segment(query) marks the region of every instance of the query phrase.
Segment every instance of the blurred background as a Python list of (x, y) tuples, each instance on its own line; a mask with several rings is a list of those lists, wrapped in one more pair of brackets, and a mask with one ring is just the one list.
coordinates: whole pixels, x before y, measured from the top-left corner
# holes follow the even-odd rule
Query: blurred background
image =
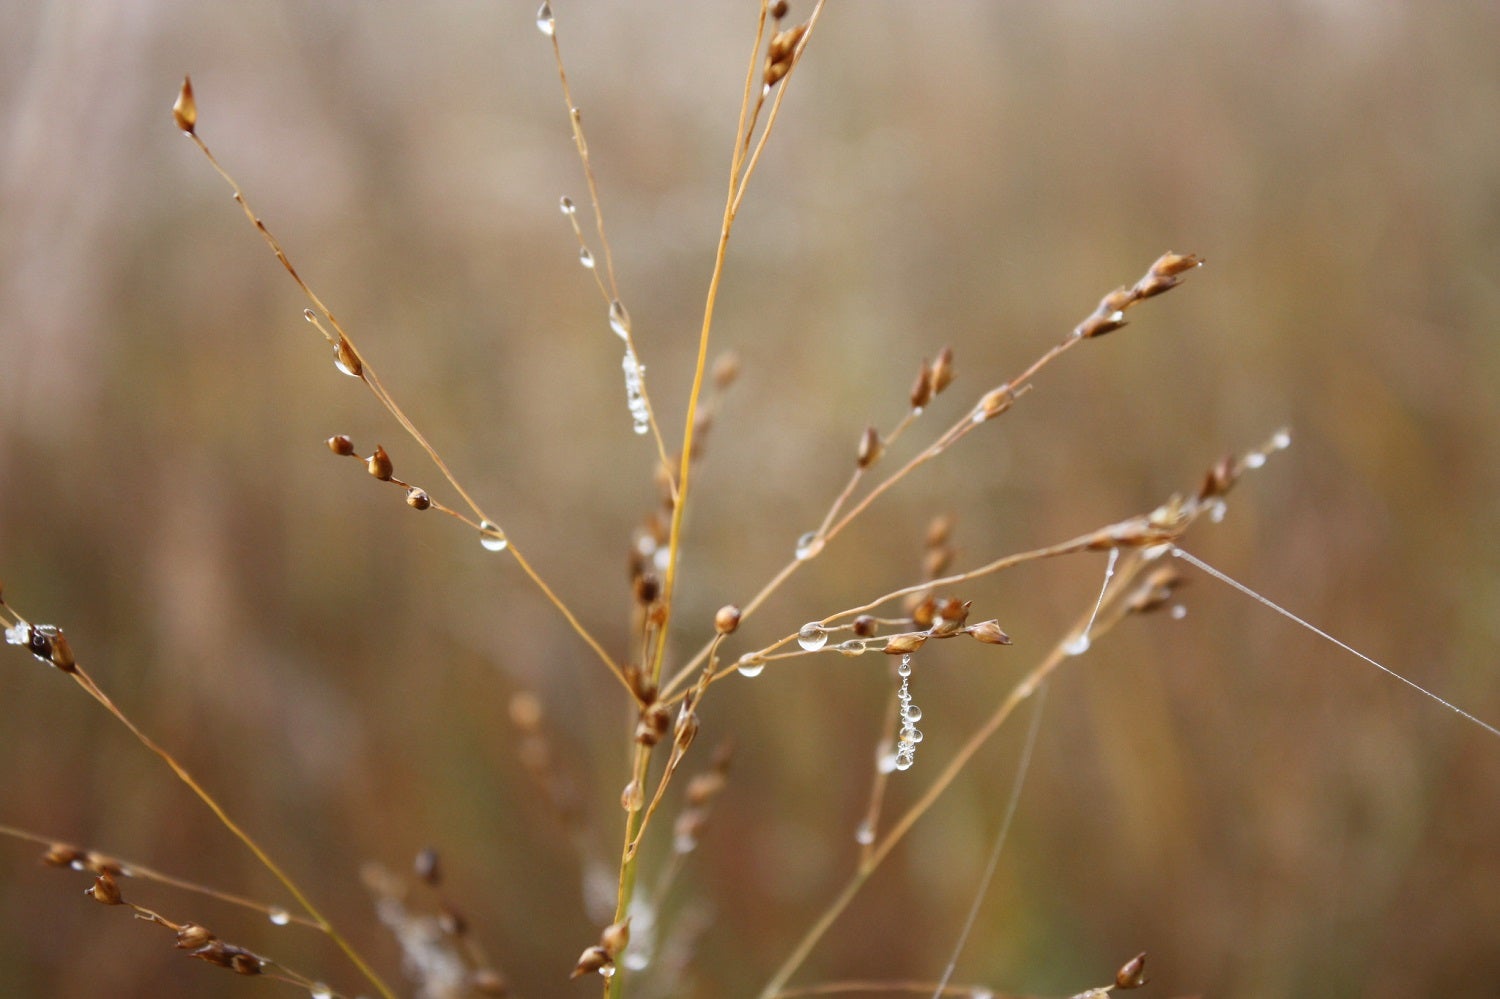
[[(616, 340), (557, 199), (587, 200), (552, 59), (529, 4), (157, 3), (7, 5), (0, 17), (0, 571), (6, 600), (32, 621), (60, 624), (99, 683), (210, 787), (393, 981), (401, 958), (358, 878), (365, 861), (404, 871), (423, 846), (441, 850), (448, 894), (521, 995), (591, 994), (598, 984), (564, 980), (601, 925), (585, 899), (616, 866), (630, 719), (616, 684), (513, 564), (446, 517), (417, 514), (322, 442), (336, 432), (388, 448), (399, 474), (452, 501), (433, 469), (302, 319), (303, 300), (168, 113), (184, 72), (193, 74), (203, 136), (402, 404), (476, 496), (615, 656), (630, 654), (629, 536), (656, 503), (649, 440), (630, 433)], [(1209, 260), (1182, 288), (1137, 309), (1128, 328), (1069, 354), (1008, 414), (900, 486), (808, 566), (727, 646), (731, 656), (918, 577), (927, 522), (951, 512), (959, 567), (1071, 537), (1191, 490), (1212, 461), (1289, 428), (1294, 446), (1239, 484), (1224, 521), (1194, 529), (1189, 550), (1491, 723), (1500, 721), (1500, 127), (1500, 11), (1489, 5), (1287, 0), (1267, 4), (833, 3), (815, 35), (734, 233), (714, 346), (739, 352), (744, 370), (713, 425), (688, 518), (677, 663), (707, 636), (717, 606), (750, 598), (844, 484), (862, 428), (895, 424), (920, 361), (951, 344), (959, 378), (906, 441), (925, 442), (1170, 248)], [(1129, 620), (1055, 677), (1015, 826), (954, 981), (1048, 996), (1100, 985), (1145, 949), (1155, 996), (1493, 996), (1500, 988), (1500, 741), (1225, 586), (1188, 569), (1183, 616)], [(848, 876), (893, 678), (886, 657), (798, 659), (714, 688), (689, 770), (732, 739), (735, 764), (700, 845), (658, 908), (662, 956), (633, 994), (754, 995)], [(753, 3), (556, 3), (558, 31), (594, 158), (615, 261), (658, 415), (678, 440), (756, 9)], [(290, 901), (153, 757), (61, 676), (12, 649), (0, 671), (0, 821), (273, 903)], [(1026, 725), (1022, 716), (1003, 729), (840, 918), (796, 981), (938, 978), (1001, 820)], [(87, 877), (41, 866), (35, 845), (0, 840), (0, 993), (16, 996), (254, 996), (288, 991), (185, 959), (166, 933), (87, 902)], [(903, 808), (1098, 593), (1105, 559), (1091, 554), (992, 578), (960, 594), (1015, 636), (1011, 649), (947, 642), (918, 656), (913, 684), (927, 739), (887, 805)], [(194, 895), (129, 881), (127, 896), (355, 992), (370, 990), (323, 939)], [(573, 788), (577, 828), (564, 825), (523, 766), (508, 702), (521, 690), (539, 699), (557, 786)], [(664, 820), (642, 874), (649, 885), (666, 864)], [(670, 978), (673, 940), (691, 971)]]

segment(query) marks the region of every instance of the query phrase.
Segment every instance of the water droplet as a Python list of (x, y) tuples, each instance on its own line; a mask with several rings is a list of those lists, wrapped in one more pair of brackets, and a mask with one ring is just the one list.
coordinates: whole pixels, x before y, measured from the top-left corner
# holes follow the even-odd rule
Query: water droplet
[(679, 854), (686, 854), (692, 852), (697, 846), (697, 838), (690, 834), (680, 834), (674, 837), (673, 845), (674, 851)]
[(843, 642), (836, 646), (836, 651), (847, 656), (857, 656), (867, 651), (867, 646), (865, 642), (858, 639), (851, 639)]
[(1227, 503), (1221, 499), (1217, 499), (1210, 504), (1209, 511), (1210, 520), (1214, 523), (1219, 523), (1223, 521), (1227, 513)]
[(616, 965), (612, 962), (607, 962), (598, 969), (599, 974), (606, 979), (611, 978), (615, 975), (617, 970)]
[(908, 751), (896, 754), (895, 769), (899, 771), (905, 771), (910, 769), (914, 763), (914, 754)]
[(1175, 620), (1180, 620), (1186, 617), (1188, 612), (1186, 607), (1180, 603), (1171, 607), (1170, 616)]
[(825, 541), (815, 530), (805, 533), (798, 538), (794, 551), (795, 557), (800, 561), (811, 559), (821, 552)]
[(1081, 633), (1064, 644), (1063, 649), (1065, 654), (1072, 656), (1080, 655), (1088, 651), (1091, 645), (1091, 641), (1089, 637), (1086, 633)]
[(1271, 439), (1270, 446), (1277, 450), (1281, 450), (1290, 446), (1291, 440), (1291, 435), (1287, 430), (1283, 429), (1276, 432)]
[(875, 832), (872, 824), (869, 819), (864, 819), (858, 826), (855, 833), (855, 839), (858, 844), (867, 846), (873, 844), (875, 837)]
[(290, 914), (286, 909), (278, 907), (272, 907), (267, 912), (267, 916), (270, 922), (277, 926), (284, 926), (289, 924), (291, 920)]
[(622, 962), (626, 968), (632, 971), (643, 971), (650, 965), (650, 955), (632, 947), (624, 956)]
[(917, 705), (908, 703), (902, 710), (902, 716), (903, 720), (910, 723), (914, 723), (921, 720), (922, 716), (922, 711)]
[(906, 741), (914, 746), (915, 744), (923, 741), (924, 735), (919, 729), (913, 728), (907, 728), (902, 731)]
[(5, 630), (5, 640), (7, 644), (16, 645), (28, 645), (31, 638), (31, 629), (29, 625), (23, 623), (19, 623)]
[(639, 363), (633, 351), (627, 343), (622, 362), (627, 398), (627, 406), (633, 421), (633, 431), (640, 436), (650, 431), (650, 412), (646, 400), (642, 376), (644, 369)]
[(582, 266), (588, 269), (593, 269), (595, 265), (594, 258), (590, 250), (586, 247), (581, 247), (579, 254), (579, 259)]
[(817, 622), (809, 622), (800, 629), (797, 638), (798, 643), (804, 651), (816, 651), (821, 649), (826, 645), (828, 638), (828, 632)]
[(314, 982), (309, 988), (311, 999), (332, 999), (334, 994), (332, 988), (324, 983), (320, 982)]
[[(902, 658), (896, 670), (898, 676), (904, 679), (909, 677), (912, 673), (911, 658), (911, 654), (905, 654)], [(905, 693), (906, 686), (903, 682), (903, 688), (902, 692)]]
[(304, 319), (310, 323), (315, 324), (319, 321), (317, 315), (312, 308), (304, 308), (303, 313)]
[(335, 367), (342, 374), (356, 378), (361, 378), (358, 357), (346, 347), (347, 341), (342, 341), (334, 345)]
[(608, 312), (608, 318), (611, 329), (623, 340), (628, 340), (631, 332), (630, 318), (621, 300), (616, 299), (611, 301)]
[(749, 678), (757, 677), (763, 673), (766, 665), (765, 660), (756, 660), (752, 654), (748, 654), (739, 661), (737, 669), (742, 676)]
[(555, 23), (550, 3), (544, 1), (537, 10), (536, 23), (539, 31), (545, 36), (552, 37), (555, 32)]
[(481, 545), (485, 550), (496, 552), (504, 551), (508, 545), (508, 540), (500, 530), (498, 526), (486, 520), (480, 523)]
[(1265, 465), (1267, 460), (1266, 455), (1261, 452), (1251, 452), (1245, 455), (1244, 460), (1245, 467), (1249, 469), (1256, 469)]
[(573, 216), (576, 211), (576, 205), (570, 197), (566, 196), (562, 196), (559, 203), (559, 207), (562, 214), (566, 216)]

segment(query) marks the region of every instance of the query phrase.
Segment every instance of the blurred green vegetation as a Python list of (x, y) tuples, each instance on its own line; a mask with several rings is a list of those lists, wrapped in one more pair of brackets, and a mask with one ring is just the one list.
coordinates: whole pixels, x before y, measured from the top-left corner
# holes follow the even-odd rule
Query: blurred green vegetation
[[(321, 444), (334, 432), (388, 447), (401, 473), (445, 498), (436, 474), (354, 380), (337, 377), (295, 291), (167, 113), (184, 71), (194, 75), (204, 136), (415, 420), (553, 585), (619, 655), (628, 637), (627, 542), (653, 501), (650, 446), (629, 432), (615, 341), (556, 200), (586, 196), (549, 52), (526, 5), (209, 5), (10, 5), (0, 27), (0, 579), (23, 614), (65, 627), (81, 660), (144, 728), (181, 756), (394, 979), (397, 957), (357, 880), (366, 859), (401, 868), (428, 843), (442, 850), (452, 896), (523, 995), (553, 995), (598, 927), (584, 912), (579, 861), (520, 766), (507, 698), (536, 691), (602, 857), (617, 852), (628, 719), (612, 679), (514, 568), (443, 517), (415, 514)], [(1209, 259), (1182, 289), (1133, 311), (1131, 327), (1069, 355), (1006, 417), (891, 494), (753, 620), (732, 654), (915, 577), (928, 518), (954, 512), (961, 566), (1076, 535), (1191, 488), (1211, 461), (1289, 426), (1295, 445), (1238, 487), (1226, 520), (1188, 538), (1195, 553), (1486, 719), (1500, 719), (1500, 428), (1500, 11), (1488, 5), (1285, 0), (1271, 4), (833, 3), (810, 49), (732, 242), (716, 345), (740, 352), (745, 371), (713, 428), (688, 523), (678, 649), (697, 648), (719, 604), (749, 599), (841, 487), (865, 424), (893, 425), (920, 359), (951, 343), (960, 377), (914, 438), (935, 432), (1170, 248)], [(1472, 726), (1213, 581), (1193, 574), (1183, 620), (1130, 621), (1056, 678), (1015, 831), (956, 980), (1055, 995), (1102, 983), (1136, 950), (1148, 950), (1155, 996), (1493, 996), (1500, 981), (1500, 745)], [(717, 226), (754, 4), (573, 4), (554, 2), (574, 93), (585, 118), (617, 265), (659, 416), (677, 437)], [(752, 995), (847, 874), (890, 679), (886, 659), (813, 658), (714, 690), (699, 740), (737, 743), (732, 781), (663, 918), (707, 922), (695, 951), (697, 995)], [(62, 678), (12, 653), (0, 673), (0, 819), (231, 890), (281, 901), (269, 880), (167, 773)], [(939, 976), (999, 819), (1024, 725), (992, 745), (842, 918), (802, 978)], [(0, 841), (0, 994), (23, 996), (262, 995), (282, 990), (182, 959), (162, 933), (85, 902), (82, 879), (40, 867), (29, 845)], [(1017, 638), (1014, 648), (946, 647), (919, 658), (913, 681), (928, 741), (892, 794), (906, 802), (1098, 591), (1102, 557), (1028, 568), (963, 594)], [(358, 991), (355, 975), (322, 941), (165, 888), (126, 886), (151, 906)]]

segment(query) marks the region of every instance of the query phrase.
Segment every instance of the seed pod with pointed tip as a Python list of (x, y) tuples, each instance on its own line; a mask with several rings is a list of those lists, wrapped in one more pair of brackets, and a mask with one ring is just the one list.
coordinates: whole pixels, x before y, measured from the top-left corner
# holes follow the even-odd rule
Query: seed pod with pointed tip
[(993, 418), (1003, 413), (1013, 405), (1015, 398), (1015, 393), (1009, 384), (1005, 384), (989, 391), (982, 397), (975, 411), (974, 422), (982, 422)]
[(43, 855), (43, 863), (57, 867), (67, 867), (82, 863), (86, 855), (84, 851), (69, 844), (59, 842), (51, 844)]
[(951, 384), (955, 376), (954, 367), (954, 355), (951, 347), (945, 346), (939, 353), (931, 365), (931, 374), (932, 386), (934, 395), (939, 394)]
[(60, 631), (52, 637), (52, 647), (49, 660), (54, 666), (63, 672), (68, 673), (76, 673), (76, 661), (66, 636)]
[(919, 633), (907, 633), (894, 636), (888, 639), (882, 651), (890, 655), (901, 655), (913, 653), (920, 649), (927, 642), (927, 636)]
[(96, 901), (106, 905), (120, 905), (124, 903), (121, 891), (113, 875), (106, 872), (98, 875), (92, 887), (86, 890), (86, 894), (91, 895)]
[(1195, 254), (1179, 254), (1169, 251), (1164, 254), (1152, 265), (1151, 272), (1154, 275), (1173, 277), (1194, 269), (1203, 265), (1204, 261)]
[(1115, 981), (1116, 987), (1122, 990), (1127, 990), (1137, 988), (1147, 984), (1148, 980), (1144, 973), (1146, 952), (1141, 952), (1124, 964), (1117, 972)]
[(616, 956), (628, 946), (630, 937), (629, 916), (624, 920), (607, 926), (601, 933), (599, 943), (600, 947), (612, 958)]
[(190, 78), (185, 76), (177, 98), (172, 109), (174, 121), (178, 128), (185, 133), (194, 135), (197, 116), (197, 110)]
[(869, 467), (880, 458), (883, 452), (883, 443), (879, 434), (875, 427), (867, 426), (859, 442), (857, 453), (857, 467), (864, 470)]
[(915, 410), (920, 410), (929, 404), (934, 394), (932, 376), (932, 371), (925, 358), (922, 363), (918, 374), (912, 385), (909, 395), (910, 406)]
[(614, 963), (607, 952), (601, 946), (595, 945), (585, 949), (581, 955), (573, 971), (570, 975), (570, 979), (575, 979), (587, 974), (598, 972)]
[(341, 434), (330, 437), (327, 441), (327, 445), (334, 454), (342, 456), (349, 456), (355, 454), (355, 447), (351, 437)]
[(214, 935), (204, 926), (192, 923), (188, 923), (179, 927), (176, 934), (177, 940), (176, 947), (180, 949), (196, 950), (205, 946), (214, 939)]
[(969, 635), (979, 641), (986, 644), (1007, 645), (1011, 644), (1012, 640), (1001, 628), (997, 620), (992, 619), (972, 626), (965, 630)]
[(393, 464), (389, 456), (382, 446), (377, 446), (367, 461), (367, 469), (370, 475), (382, 481), (389, 480), (393, 474)]

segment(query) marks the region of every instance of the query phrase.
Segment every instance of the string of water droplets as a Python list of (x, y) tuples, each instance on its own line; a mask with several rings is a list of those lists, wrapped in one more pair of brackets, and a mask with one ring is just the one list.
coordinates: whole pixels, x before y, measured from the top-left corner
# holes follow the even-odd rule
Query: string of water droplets
[(898, 691), (899, 713), (901, 724), (894, 759), (894, 769), (901, 771), (909, 770), (914, 765), (916, 746), (923, 740), (923, 734), (914, 724), (922, 718), (922, 711), (913, 701), (910, 691), (910, 679), (912, 671), (912, 654), (904, 654), (896, 671), (901, 680)]

